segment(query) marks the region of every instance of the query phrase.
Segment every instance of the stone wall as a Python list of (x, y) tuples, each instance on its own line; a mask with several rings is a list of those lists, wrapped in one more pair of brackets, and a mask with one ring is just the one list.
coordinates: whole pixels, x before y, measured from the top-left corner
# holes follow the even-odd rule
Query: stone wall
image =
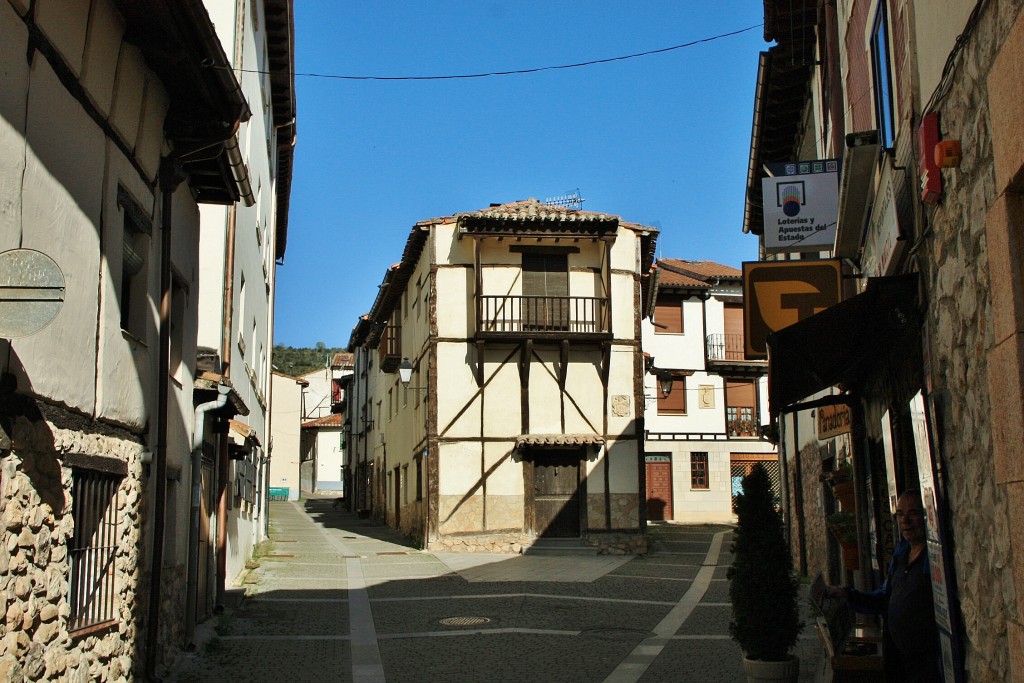
[(938, 445), (946, 472), (951, 526), (956, 546), (954, 561), (966, 638), (966, 666), (970, 680), (1011, 680), (1006, 616), (1017, 613), (1009, 535), (1010, 523), (1005, 492), (994, 478), (992, 433), (995, 419), (993, 412), (1002, 397), (989, 395), (987, 353), (994, 346), (985, 219), (1001, 191), (996, 188), (986, 77), (1023, 4), (1018, 0), (985, 5), (978, 25), (964, 45), (947, 95), (938, 102), (943, 138), (961, 140), (963, 156), (960, 168), (943, 171), (944, 196), (938, 205), (926, 211), (927, 231), (919, 255), (927, 295), (926, 348), (940, 426)]
[[(0, 626), (0, 680), (130, 681), (141, 674), (138, 619), (144, 605), (139, 592), (141, 532), (141, 446), (127, 434), (44, 405), (47, 420), (16, 417), (12, 426), (12, 450), (0, 453), (0, 477), (2, 481), (0, 504), (0, 528), (4, 550), (0, 554), (0, 588), (5, 598), (5, 609)], [(69, 595), (70, 564), (69, 545), (74, 528), (74, 503), (72, 496), (72, 468), (62, 462), (72, 454), (103, 457), (126, 463), (127, 471), (118, 489), (116, 577), (116, 624), (102, 631), (82, 637), (69, 634), (68, 619), (72, 611)], [(58, 418), (66, 427), (57, 427), (51, 418)]]
[(599, 554), (618, 555), (630, 554), (645, 555), (648, 551), (647, 535), (638, 532), (584, 533), (583, 539), (585, 544), (598, 549)]
[(442, 536), (430, 542), (428, 550), (435, 551), (462, 552), (519, 553), (531, 543), (531, 539), (523, 532), (507, 532), (509, 533), (452, 535)]

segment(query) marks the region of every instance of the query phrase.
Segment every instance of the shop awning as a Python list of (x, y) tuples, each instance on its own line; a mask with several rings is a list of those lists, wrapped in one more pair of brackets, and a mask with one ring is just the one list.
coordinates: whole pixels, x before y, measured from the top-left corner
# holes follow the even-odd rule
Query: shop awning
[(864, 292), (790, 326), (768, 335), (769, 359), (769, 395), (771, 412), (776, 416), (787, 405), (800, 401), (830, 386), (842, 385), (848, 388), (860, 385), (866, 377), (885, 368), (889, 358), (916, 339), (920, 326), (920, 315), (917, 305), (918, 280), (915, 274), (901, 276), (871, 278)]

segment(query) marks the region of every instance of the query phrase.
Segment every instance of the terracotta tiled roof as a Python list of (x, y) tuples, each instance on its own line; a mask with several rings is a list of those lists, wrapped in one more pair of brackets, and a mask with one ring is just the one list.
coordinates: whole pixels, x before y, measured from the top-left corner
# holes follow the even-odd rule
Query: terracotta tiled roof
[(496, 205), (476, 211), (456, 214), (455, 218), (468, 217), (494, 219), (504, 219), (520, 221), (561, 221), (598, 222), (607, 222), (618, 223), (619, 217), (614, 215), (573, 209), (560, 206), (543, 203), (534, 198)]
[(331, 367), (350, 367), (354, 366), (354, 353), (347, 353), (342, 352), (334, 354), (334, 355), (331, 361)]
[(332, 413), (332, 414), (302, 423), (300, 427), (305, 428), (338, 427), (342, 427), (344, 422), (344, 416), (340, 413)]
[(658, 265), (663, 268), (662, 277), (663, 283), (666, 270), (691, 277), (706, 283), (709, 279), (738, 279), (742, 277), (742, 271), (729, 266), (706, 260), (696, 261), (669, 258), (657, 260)]
[[(659, 266), (658, 283), (660, 287), (693, 287), (705, 289), (711, 287), (705, 282), (664, 267)], [(657, 263), (660, 266), (661, 262)]]
[(517, 437), (515, 446), (517, 449), (526, 446), (567, 446), (590, 445), (601, 445), (605, 442), (603, 437), (595, 434), (524, 434)]

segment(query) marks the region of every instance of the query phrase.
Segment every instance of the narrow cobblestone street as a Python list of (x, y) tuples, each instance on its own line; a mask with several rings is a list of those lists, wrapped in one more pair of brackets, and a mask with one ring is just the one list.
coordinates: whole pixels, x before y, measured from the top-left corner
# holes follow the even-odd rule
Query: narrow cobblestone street
[[(739, 648), (728, 636), (729, 611), (727, 573), (731, 527), (661, 524), (651, 526), (653, 552), (645, 557), (617, 556), (571, 557), (428, 553), (411, 548), (405, 539), (377, 522), (332, 509), (330, 499), (312, 499), (301, 503), (271, 502), (271, 547), (245, 582), (248, 594), (241, 606), (205, 623), (197, 652), (181, 656), (167, 680), (178, 683), (206, 681), (437, 681), (666, 681), (731, 682), (744, 680)], [(806, 628), (798, 646), (802, 664), (801, 681), (814, 681), (818, 647), (812, 631)]]

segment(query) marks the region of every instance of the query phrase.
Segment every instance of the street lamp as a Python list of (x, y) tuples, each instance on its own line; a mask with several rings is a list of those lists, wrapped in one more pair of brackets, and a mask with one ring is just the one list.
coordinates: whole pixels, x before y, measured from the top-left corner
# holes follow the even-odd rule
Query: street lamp
[(427, 387), (410, 386), (409, 384), (411, 380), (413, 370), (413, 366), (407, 357), (404, 357), (398, 368), (399, 378), (405, 389), (411, 389), (416, 390), (427, 391)]
[(667, 397), (672, 392), (674, 379), (671, 373), (665, 369), (660, 369), (657, 374), (657, 378), (660, 390), (663, 396)]
[(400, 380), (407, 389), (411, 379), (413, 368), (412, 364), (407, 357), (404, 357), (399, 365), (398, 369)]

